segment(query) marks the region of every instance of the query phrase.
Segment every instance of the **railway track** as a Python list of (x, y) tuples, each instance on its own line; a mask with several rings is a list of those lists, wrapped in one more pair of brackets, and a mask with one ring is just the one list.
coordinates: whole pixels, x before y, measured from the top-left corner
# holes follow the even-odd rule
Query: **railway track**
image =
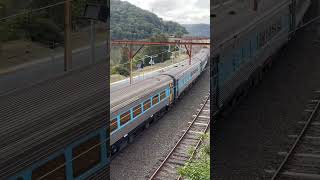
[(320, 116), (319, 112), (320, 106), (320, 91), (315, 91), (315, 95), (313, 99), (309, 101), (305, 110), (305, 118), (302, 119), (305, 121), (298, 121), (299, 126), (302, 126), (300, 132), (295, 135), (289, 135), (289, 139), (294, 139), (294, 142), (289, 151), (290, 152), (279, 152), (278, 155), (281, 156), (286, 156), (276, 170), (264, 170), (268, 173), (272, 175), (271, 180), (279, 180), (277, 179), (285, 180), (302, 180), (316, 180), (320, 179)]
[(187, 152), (192, 148), (197, 149), (201, 143), (201, 135), (206, 133), (208, 131), (210, 124), (210, 95), (208, 94), (203, 101), (199, 110), (198, 108), (198, 113), (194, 116), (193, 120), (188, 124), (190, 124), (174, 147), (162, 162), (155, 172), (151, 175), (150, 180), (163, 180), (178, 179), (182, 179), (177, 172), (177, 168), (182, 166), (189, 160), (193, 158), (195, 151), (191, 155)]

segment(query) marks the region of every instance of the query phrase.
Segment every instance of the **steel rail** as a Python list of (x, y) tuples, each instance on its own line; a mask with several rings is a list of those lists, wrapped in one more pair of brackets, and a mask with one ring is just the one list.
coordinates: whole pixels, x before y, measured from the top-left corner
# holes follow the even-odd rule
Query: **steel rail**
[[(189, 159), (187, 160), (189, 161), (193, 159), (196, 153), (196, 151), (199, 147), (203, 141), (202, 138), (198, 141), (198, 142)], [(204, 132), (205, 134), (208, 130), (210, 125), (210, 119), (209, 122), (206, 127)], [(181, 180), (182, 178), (181, 174), (180, 176), (179, 174), (178, 180)], [(203, 107), (207, 104), (205, 103)], [(209, 94), (209, 98), (210, 100), (210, 96)]]
[(296, 139), (288, 154), (287, 154), (285, 158), (280, 165), (276, 171), (271, 179), (271, 180), (275, 180), (281, 173), (285, 165), (289, 159), (293, 154), (298, 144), (304, 135), (307, 129), (311, 123), (312, 120), (314, 120), (316, 114), (319, 109), (320, 105), (320, 101), (319, 99), (314, 109), (309, 117), (307, 122), (304, 126), (299, 135)]
[[(207, 103), (210, 98), (210, 94), (209, 94), (205, 101), (205, 103), (203, 105), (200, 109), (200, 110), (196, 115), (190, 124), (187, 129), (179, 140), (173, 148), (162, 162), (160, 165), (152, 175), (149, 179), (150, 180), (154, 179), (155, 177), (160, 171), (164, 164), (165, 164), (176, 149), (180, 144), (184, 138), (187, 133), (188, 133), (195, 122), (196, 121), (203, 110)], [(209, 123), (207, 124), (210, 124), (210, 120)], [(206, 129), (207, 131), (207, 128)]]

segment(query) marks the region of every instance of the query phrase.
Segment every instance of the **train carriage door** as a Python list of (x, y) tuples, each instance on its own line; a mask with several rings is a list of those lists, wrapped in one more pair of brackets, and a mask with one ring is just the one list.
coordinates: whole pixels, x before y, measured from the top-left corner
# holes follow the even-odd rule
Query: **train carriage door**
[(174, 89), (173, 84), (174, 83), (170, 82), (169, 87), (170, 87), (170, 91), (169, 100), (170, 104), (172, 104), (174, 99)]
[(211, 104), (213, 108), (214, 111), (218, 110), (220, 106), (219, 95), (219, 70), (218, 66), (220, 57), (219, 55), (215, 56), (213, 58), (210, 62), (210, 88), (211, 100)]
[(290, 32), (294, 31), (292, 32), (294, 33), (291, 33), (289, 38), (291, 39), (292, 36), (294, 36), (296, 28), (296, 0), (292, 0), (292, 2), (290, 6), (289, 5), (290, 17)]

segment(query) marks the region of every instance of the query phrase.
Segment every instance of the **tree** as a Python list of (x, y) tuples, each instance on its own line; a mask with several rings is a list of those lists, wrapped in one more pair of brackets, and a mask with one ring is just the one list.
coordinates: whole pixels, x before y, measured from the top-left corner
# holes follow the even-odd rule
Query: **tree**
[[(146, 55), (150, 55), (159, 54), (159, 57), (154, 59), (156, 64), (157, 63), (170, 59), (171, 53), (167, 52), (164, 51), (167, 51), (169, 48), (169, 46), (149, 46), (144, 50), (144, 54)], [(150, 38), (149, 41), (154, 42), (167, 42), (168, 40), (168, 38), (163, 34), (159, 34)], [(148, 62), (147, 64), (149, 64)], [(160, 54), (161, 53), (163, 54)]]
[(6, 5), (2, 2), (0, 2), (0, 18), (6, 16)]
[(112, 31), (111, 38), (114, 39), (142, 39), (149, 38), (157, 34), (163, 33), (168, 34), (174, 34), (179, 31), (185, 34), (187, 33), (186, 29), (177, 23), (170, 21), (164, 21), (152, 13), (134, 6), (127, 2), (123, 1), (115, 0), (111, 0), (111, 19), (110, 23), (111, 25), (111, 33)]

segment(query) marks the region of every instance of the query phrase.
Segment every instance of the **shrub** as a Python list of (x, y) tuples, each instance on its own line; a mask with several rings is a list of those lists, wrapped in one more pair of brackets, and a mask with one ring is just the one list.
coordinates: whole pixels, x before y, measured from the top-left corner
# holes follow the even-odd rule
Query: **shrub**
[(127, 68), (123, 66), (116, 66), (112, 68), (111, 73), (112, 74), (119, 74), (123, 76), (128, 77), (130, 74)]
[[(196, 158), (190, 162), (187, 162), (186, 165), (178, 169), (178, 172), (184, 179), (189, 180), (209, 180), (210, 178), (210, 144), (206, 143), (204, 143), (200, 148), (198, 154)], [(202, 139), (207, 140), (209, 136), (207, 135), (206, 135), (202, 137), (204, 138)]]
[(48, 45), (52, 44), (52, 42), (58, 43), (62, 43), (63, 41), (63, 35), (62, 31), (54, 22), (49, 19), (45, 18), (36, 18), (30, 25), (29, 23), (28, 29), (31, 40), (34, 41), (40, 42), (45, 44)]

